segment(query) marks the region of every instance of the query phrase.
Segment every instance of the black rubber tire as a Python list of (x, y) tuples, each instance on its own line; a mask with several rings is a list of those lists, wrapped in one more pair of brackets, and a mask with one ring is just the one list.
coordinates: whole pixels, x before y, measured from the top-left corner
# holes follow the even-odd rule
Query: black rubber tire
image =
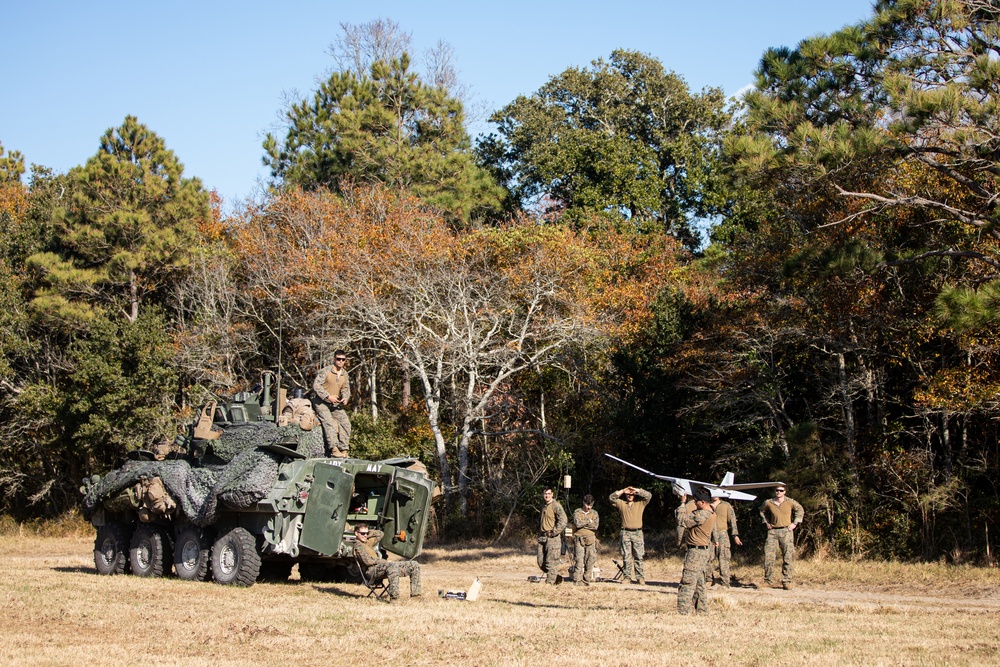
[(263, 582), (280, 583), (285, 582), (289, 579), (294, 563), (289, 560), (273, 560), (269, 561), (263, 561), (261, 565), (258, 580)]
[(131, 533), (131, 526), (118, 521), (111, 521), (98, 528), (94, 546), (94, 560), (97, 573), (103, 575), (111, 575), (126, 574), (130, 571), (129, 564), (129, 548)]
[(163, 527), (152, 524), (140, 524), (132, 535), (129, 552), (129, 562), (132, 573), (138, 576), (147, 577), (160, 577), (170, 572), (170, 556), (172, 552), (172, 545)]
[(213, 545), (211, 556), (211, 564), (213, 576), (216, 582), (227, 585), (251, 586), (256, 580), (260, 572), (261, 562), (260, 556), (256, 549), (256, 541), (252, 534), (242, 527), (235, 527), (220, 535)]
[(202, 530), (192, 526), (182, 528), (177, 538), (173, 553), (173, 561), (174, 569), (178, 577), (184, 580), (195, 581), (204, 581), (208, 578), (211, 549), (208, 541)]

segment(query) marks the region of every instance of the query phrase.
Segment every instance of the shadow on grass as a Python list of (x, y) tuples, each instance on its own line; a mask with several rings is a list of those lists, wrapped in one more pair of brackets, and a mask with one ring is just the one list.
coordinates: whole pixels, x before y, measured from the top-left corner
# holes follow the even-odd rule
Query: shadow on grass
[(511, 606), (541, 609), (578, 609), (580, 605), (568, 605), (548, 603), (538, 603), (523, 601), (514, 601), (499, 599), (494, 599), (490, 602)]
[(428, 548), (434, 551), (444, 551), (444, 554), (434, 553), (425, 549), (418, 559), (423, 563), (445, 562), (466, 563), (515, 556), (524, 556), (535, 555), (521, 548), (509, 547), (478, 547), (474, 545), (441, 545)]
[(62, 573), (79, 573), (96, 574), (96, 567), (80, 566), (59, 566), (51, 568), (54, 571)]
[(319, 593), (329, 594), (344, 598), (352, 598), (360, 600), (366, 599), (367, 593), (367, 589), (360, 585), (342, 584), (319, 584), (314, 583), (305, 585), (311, 586), (313, 590)]

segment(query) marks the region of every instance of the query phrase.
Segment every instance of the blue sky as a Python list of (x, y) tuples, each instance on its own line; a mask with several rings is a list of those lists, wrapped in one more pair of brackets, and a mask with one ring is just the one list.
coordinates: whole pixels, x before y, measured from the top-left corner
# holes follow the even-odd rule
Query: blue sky
[(870, 16), (872, 0), (744, 0), (576, 2), (508, 0), (502, 4), (432, 0), (345, 2), (339, 0), (278, 2), (189, 0), (159, 1), (8, 0), (0, 4), (5, 64), (0, 71), (0, 139), (6, 149), (22, 151), (26, 160), (62, 172), (83, 163), (97, 151), (100, 136), (131, 113), (161, 136), (185, 166), (185, 176), (196, 176), (231, 203), (251, 194), (268, 173), (261, 163), (263, 133), (275, 128), (288, 93), (297, 91), (300, 98), (314, 91), (316, 79), (332, 68), (328, 47), (341, 33), (340, 25), (388, 17), (412, 34), (414, 50), (419, 53), (442, 40), (453, 46), (460, 78), (491, 111), (536, 90), (551, 77), (572, 66), (583, 67), (621, 47), (651, 54), (685, 79), (693, 90), (716, 85), (732, 96), (748, 84), (765, 48), (794, 45), (803, 38), (833, 31)]

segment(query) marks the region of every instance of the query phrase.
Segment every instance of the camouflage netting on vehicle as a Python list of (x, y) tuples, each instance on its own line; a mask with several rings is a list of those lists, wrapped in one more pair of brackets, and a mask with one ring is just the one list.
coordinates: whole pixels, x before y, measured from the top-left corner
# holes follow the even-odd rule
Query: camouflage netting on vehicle
[(308, 458), (320, 458), (325, 456), (325, 447), (322, 429), (317, 427), (307, 431), (300, 428), (298, 424), (292, 423), (277, 429), (281, 438), (292, 436), (298, 438), (299, 444), (296, 451), (304, 455)]
[(253, 449), (261, 445), (267, 445), (275, 442), (279, 439), (278, 429), (273, 423), (264, 421), (226, 429), (217, 440), (212, 441), (211, 446), (212, 454), (227, 463), (232, 461), (244, 451)]
[(208, 525), (213, 522), (217, 511), (217, 503), (220, 499), (224, 504), (234, 509), (246, 509), (264, 497), (277, 481), (280, 456), (270, 452), (249, 448), (241, 453), (221, 470), (215, 484), (198, 514), (192, 521), (197, 525)]
[(193, 468), (184, 460), (172, 460), (170, 461), (129, 461), (121, 468), (109, 473), (88, 488), (83, 503), (83, 514), (88, 519), (93, 515), (100, 503), (135, 485), (143, 478), (159, 477), (186, 517), (190, 519), (197, 516), (206, 499), (210, 495), (218, 477), (218, 471), (210, 468)]
[[(209, 525), (215, 521), (220, 500), (225, 506), (236, 509), (248, 508), (263, 498), (276, 483), (281, 455), (258, 449), (258, 446), (275, 444), (281, 437), (292, 435), (302, 436), (298, 450), (312, 452), (317, 449), (310, 432), (301, 431), (297, 425), (290, 425), (280, 430), (268, 421), (232, 429), (212, 444), (223, 442), (222, 451), (232, 455), (225, 465), (193, 468), (185, 460), (155, 461), (131, 461), (88, 487), (83, 504), (84, 516), (89, 519), (102, 502), (137, 484), (143, 478), (159, 477), (187, 519), (196, 525)], [(318, 447), (319, 457), (323, 451), (321, 435)]]

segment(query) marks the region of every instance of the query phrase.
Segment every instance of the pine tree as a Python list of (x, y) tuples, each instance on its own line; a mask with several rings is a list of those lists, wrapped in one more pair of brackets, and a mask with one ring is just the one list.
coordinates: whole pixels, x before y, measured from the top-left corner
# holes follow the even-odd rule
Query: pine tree
[(303, 100), (286, 111), (288, 127), (284, 142), (269, 133), (264, 142), (264, 164), (270, 168), (274, 185), (296, 185), (311, 191), (319, 187), (339, 191), (343, 182), (383, 183), (394, 189), (408, 191), (447, 214), (452, 222), (466, 223), (477, 214), (498, 205), (500, 189), (474, 161), (464, 123), (463, 105), (444, 88), (425, 84), (410, 68), (410, 59), (405, 53), (399, 58), (375, 61), (366, 77), (350, 71), (336, 71), (322, 84), (310, 100)]
[(53, 214), (53, 239), (50, 248), (31, 257), (31, 264), (41, 272), (43, 285), (34, 295), (35, 310), (45, 315), (84, 321), (93, 318), (95, 306), (122, 314), (132, 323), (139, 317), (141, 304), (158, 294), (185, 264), (196, 239), (197, 225), (210, 219), (209, 198), (198, 179), (182, 177), (183, 167), (161, 138), (130, 115), (120, 127), (110, 129), (103, 135), (98, 153), (69, 174), (69, 191), (65, 205), (56, 208)]

